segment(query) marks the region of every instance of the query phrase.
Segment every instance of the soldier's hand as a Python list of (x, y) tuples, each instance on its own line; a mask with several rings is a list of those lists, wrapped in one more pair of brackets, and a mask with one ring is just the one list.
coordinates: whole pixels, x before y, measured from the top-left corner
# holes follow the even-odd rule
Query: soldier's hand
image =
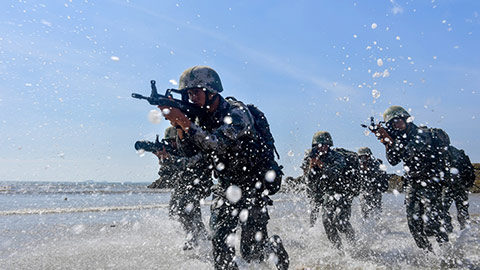
[(321, 168), (319, 169), (323, 168), (323, 162), (319, 160), (316, 158), (312, 158), (310, 159), (310, 163), (309, 165), (310, 169), (315, 168), (315, 167), (317, 168)]
[(166, 119), (170, 121), (173, 126), (179, 126), (183, 131), (188, 132), (189, 129), (191, 124), (191, 121), (177, 108), (165, 106), (159, 106), (157, 107), (161, 109), (163, 115)]
[(161, 162), (166, 159), (170, 157), (170, 154), (166, 152), (166, 149), (164, 148), (161, 149), (163, 150), (158, 150), (154, 152), (153, 153), (159, 158), (160, 162)]
[(177, 131), (177, 135), (180, 140), (183, 140), (185, 136), (185, 132), (182, 130), (184, 129), (178, 128), (175, 130)]
[(387, 145), (391, 145), (393, 144), (393, 140), (392, 138), (384, 128), (384, 127), (379, 124), (377, 125), (377, 129), (375, 133), (375, 136), (379, 139), (382, 144)]

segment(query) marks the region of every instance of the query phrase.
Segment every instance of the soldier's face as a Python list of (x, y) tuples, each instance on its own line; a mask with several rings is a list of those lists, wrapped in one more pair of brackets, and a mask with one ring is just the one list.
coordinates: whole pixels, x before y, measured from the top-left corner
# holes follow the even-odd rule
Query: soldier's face
[(359, 155), (360, 162), (362, 167), (364, 167), (367, 162), (370, 158), (370, 156), (368, 155)]
[(204, 88), (193, 88), (195, 89), (190, 89), (187, 91), (189, 99), (192, 102), (197, 106), (202, 107), (205, 105), (206, 101), (206, 92), (202, 89)]
[(392, 122), (391, 124), (392, 128), (397, 131), (402, 131), (406, 130), (407, 126), (407, 124), (404, 119), (400, 118), (395, 118), (390, 121)]
[(323, 144), (318, 145), (317, 147), (319, 154), (320, 155), (324, 155), (328, 152), (329, 148), (329, 145)]

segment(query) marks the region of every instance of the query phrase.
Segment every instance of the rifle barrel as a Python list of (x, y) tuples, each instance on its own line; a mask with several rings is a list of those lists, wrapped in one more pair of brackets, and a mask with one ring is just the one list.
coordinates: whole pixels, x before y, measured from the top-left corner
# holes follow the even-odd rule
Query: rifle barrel
[(148, 98), (140, 94), (134, 93), (133, 93), (130, 95), (134, 98), (141, 99), (146, 99)]

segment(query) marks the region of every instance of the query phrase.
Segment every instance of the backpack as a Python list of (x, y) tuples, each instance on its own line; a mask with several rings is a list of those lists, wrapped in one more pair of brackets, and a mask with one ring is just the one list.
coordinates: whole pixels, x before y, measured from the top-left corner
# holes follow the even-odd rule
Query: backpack
[[(262, 160), (259, 173), (263, 179), (263, 185), (264, 189), (268, 190), (268, 194), (271, 195), (275, 194), (281, 189), (282, 177), (284, 174), (282, 170), (284, 166), (278, 165), (275, 159), (275, 155), (280, 158), (275, 146), (275, 141), (271, 133), (269, 124), (264, 113), (253, 104), (247, 104), (246, 106), (253, 118), (254, 122), (254, 127), (258, 135), (258, 141), (261, 154), (260, 160)], [(239, 103), (234, 97), (227, 97), (226, 100), (230, 102), (235, 102)]]
[(464, 184), (467, 188), (471, 188), (473, 186), (475, 179), (475, 170), (469, 158), (465, 153), (464, 150), (460, 150), (453, 146), (448, 146), (448, 155), (450, 168), (456, 168), (460, 177), (460, 184)]
[(463, 184), (469, 188), (473, 186), (475, 178), (474, 168), (468, 156), (463, 150), (460, 150), (450, 145), (450, 140), (448, 134), (444, 130), (437, 128), (430, 128), (422, 127), (422, 129), (428, 131), (432, 135), (433, 143), (436, 147), (445, 149), (447, 153), (447, 160), (449, 168), (456, 168), (460, 177), (458, 178), (453, 178), (462, 181), (458, 184)]
[(441, 148), (444, 148), (449, 146), (450, 144), (450, 140), (448, 134), (443, 130), (439, 128), (430, 128), (423, 126), (422, 126), (418, 128), (424, 132), (427, 132), (431, 134), (434, 146)]

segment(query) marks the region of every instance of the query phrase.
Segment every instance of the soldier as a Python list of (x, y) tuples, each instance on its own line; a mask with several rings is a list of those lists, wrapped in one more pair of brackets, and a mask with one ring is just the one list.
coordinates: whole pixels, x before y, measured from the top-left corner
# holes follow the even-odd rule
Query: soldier
[(312, 140), (312, 149), (308, 151), (302, 166), (304, 169), (304, 177), (306, 177), (308, 193), (311, 201), (312, 209), (310, 218), (311, 226), (315, 223), (320, 205), (322, 208), (322, 214), (323, 224), (329, 240), (338, 248), (342, 248), (342, 243), (338, 232), (345, 233), (347, 240), (352, 244), (355, 240), (355, 234), (352, 226), (350, 222), (351, 209), (353, 198), (358, 195), (359, 187), (355, 177), (358, 172), (358, 157), (355, 153), (339, 148), (333, 148), (333, 143), (330, 133), (323, 131), (315, 133)]
[(267, 232), (268, 215), (267, 206), (271, 200), (266, 196), (268, 192), (265, 188), (265, 176), (261, 174), (265, 160), (260, 141), (259, 132), (256, 128), (254, 118), (246, 105), (233, 99), (226, 100), (219, 94), (223, 89), (219, 76), (212, 68), (204, 66), (195, 66), (184, 71), (179, 80), (179, 89), (186, 91), (191, 102), (197, 106), (204, 109), (207, 115), (195, 123), (189, 119), (179, 110), (175, 108), (160, 107), (172, 124), (181, 128), (178, 133), (179, 137), (177, 141), (185, 152), (195, 149), (206, 156), (211, 160), (218, 183), (215, 188), (210, 221), (213, 236), (212, 238), (215, 269), (239, 269), (234, 260), (235, 252), (233, 239), (238, 225), (242, 227), (241, 244), (241, 254), (247, 262), (254, 260), (259, 261), (265, 259), (268, 253), (274, 254), (275, 262), (278, 269), (288, 269), (289, 261), (288, 256), (279, 237), (275, 235), (269, 239)]
[(370, 216), (375, 216), (378, 218), (381, 211), (382, 193), (388, 189), (388, 177), (385, 171), (380, 170), (381, 160), (375, 158), (368, 147), (361, 147), (358, 151), (360, 169), (360, 173), (359, 173), (361, 181), (360, 203), (363, 217), (366, 221)]
[(469, 222), (469, 218), (468, 207), (469, 207), (468, 198), (469, 189), (473, 186), (475, 179), (474, 167), (471, 163), (469, 158), (462, 149), (460, 150), (452, 146), (449, 146), (448, 150), (450, 174), (443, 194), (443, 200), (446, 213), (445, 220), (446, 218), (446, 228), (448, 232), (453, 232), (452, 219), (448, 211), (452, 203), (455, 202), (457, 213), (457, 218), (460, 225), (460, 229), (465, 229)]
[[(180, 171), (177, 165), (173, 161), (173, 160), (168, 158), (167, 154), (163, 155), (162, 156), (162, 152), (157, 150), (156, 148), (152, 147), (153, 148), (148, 150), (152, 151), (152, 153), (158, 157), (160, 167), (158, 172), (159, 178), (147, 187), (150, 188), (173, 188), (176, 182), (176, 180)], [(170, 127), (165, 130), (165, 133), (163, 141), (167, 143), (173, 147), (171, 148), (176, 148), (176, 130), (172, 127)], [(155, 144), (159, 143), (157, 134), (157, 138)], [(171, 134), (173, 130), (175, 133)], [(146, 141), (147, 144), (151, 142)], [(139, 142), (144, 142), (143, 140)]]
[(170, 126), (165, 131), (165, 135), (164, 142), (170, 144), (175, 151), (168, 153), (165, 148), (154, 153), (159, 159), (161, 166), (159, 171), (160, 179), (164, 181), (172, 181), (174, 188), (172, 191), (169, 206), (169, 213), (170, 217), (178, 216), (179, 221), (187, 234), (186, 241), (183, 247), (184, 250), (189, 250), (197, 246), (199, 239), (206, 239), (207, 233), (201, 215), (200, 200), (210, 195), (210, 187), (212, 184), (208, 170), (208, 165), (200, 154), (187, 158), (181, 155), (177, 149), (176, 140), (177, 132), (174, 126)]
[(425, 127), (418, 127), (411, 121), (410, 114), (403, 108), (399, 106), (392, 106), (383, 113), (386, 129), (379, 125), (375, 133), (379, 140), (385, 145), (387, 158), (390, 164), (395, 165), (403, 161), (406, 174), (406, 195), (405, 200), (408, 225), (411, 233), (418, 247), (426, 250), (433, 251), (431, 244), (428, 240), (426, 230), (431, 229), (431, 233), (436, 236), (436, 240), (441, 244), (448, 241), (448, 235), (442, 225), (444, 217), (444, 212), (441, 200), (442, 184), (444, 180), (446, 161), (446, 146), (444, 138), (446, 134), (442, 131), (437, 129), (429, 129)]

